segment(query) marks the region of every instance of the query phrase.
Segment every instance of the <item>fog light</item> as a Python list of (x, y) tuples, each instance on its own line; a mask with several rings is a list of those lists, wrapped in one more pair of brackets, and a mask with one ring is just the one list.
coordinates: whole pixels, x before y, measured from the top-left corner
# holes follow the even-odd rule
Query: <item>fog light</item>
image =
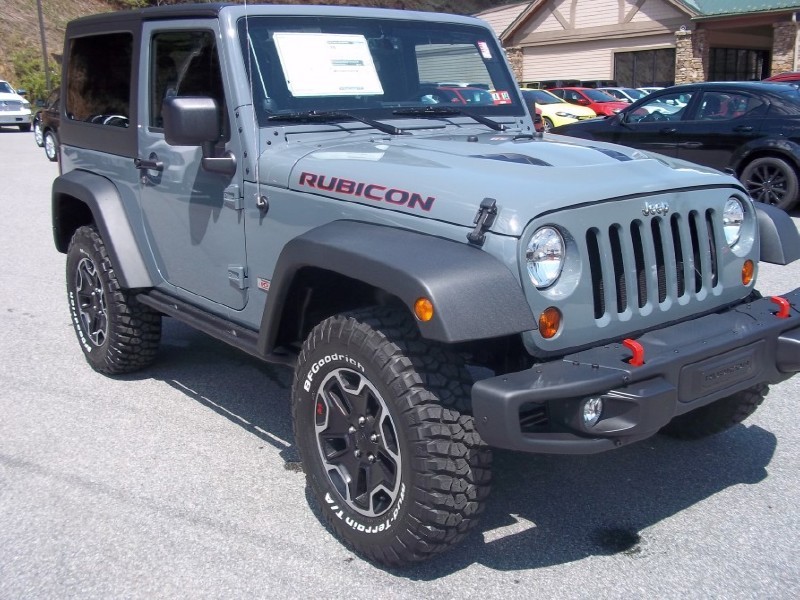
[(598, 397), (586, 399), (583, 405), (582, 415), (584, 426), (590, 428), (597, 424), (602, 414), (603, 404), (602, 398)]

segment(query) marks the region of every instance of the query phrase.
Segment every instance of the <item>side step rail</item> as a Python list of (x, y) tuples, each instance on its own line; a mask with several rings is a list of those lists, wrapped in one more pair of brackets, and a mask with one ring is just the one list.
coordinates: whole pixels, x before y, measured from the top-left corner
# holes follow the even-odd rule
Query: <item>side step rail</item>
[(218, 316), (209, 313), (190, 304), (156, 290), (151, 290), (144, 293), (137, 294), (136, 298), (140, 302), (166, 315), (185, 323), (190, 326), (253, 356), (269, 362), (294, 366), (297, 356), (288, 352), (284, 353), (276, 352), (266, 356), (259, 353), (257, 344), (259, 333), (255, 331)]

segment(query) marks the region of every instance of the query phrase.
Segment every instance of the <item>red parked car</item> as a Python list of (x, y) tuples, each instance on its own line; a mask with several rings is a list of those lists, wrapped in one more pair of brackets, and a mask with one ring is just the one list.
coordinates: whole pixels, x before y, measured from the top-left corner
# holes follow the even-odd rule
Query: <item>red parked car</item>
[(567, 87), (563, 88), (555, 88), (547, 91), (570, 103), (590, 108), (599, 116), (610, 116), (618, 113), (630, 104), (620, 101), (612, 95), (593, 88)]
[(794, 71), (792, 72), (784, 72), (773, 75), (764, 79), (763, 81), (770, 82), (785, 82), (800, 83), (800, 71)]

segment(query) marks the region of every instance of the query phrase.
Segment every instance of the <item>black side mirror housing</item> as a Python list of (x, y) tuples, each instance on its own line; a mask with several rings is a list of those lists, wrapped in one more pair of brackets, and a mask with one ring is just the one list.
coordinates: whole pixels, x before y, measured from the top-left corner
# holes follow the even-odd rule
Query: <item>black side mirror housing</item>
[(229, 151), (220, 157), (216, 155), (216, 144), (220, 138), (220, 109), (216, 101), (209, 97), (172, 97), (165, 98), (162, 104), (162, 112), (165, 140), (171, 146), (202, 146), (202, 165), (205, 170), (230, 175), (236, 173), (236, 159)]

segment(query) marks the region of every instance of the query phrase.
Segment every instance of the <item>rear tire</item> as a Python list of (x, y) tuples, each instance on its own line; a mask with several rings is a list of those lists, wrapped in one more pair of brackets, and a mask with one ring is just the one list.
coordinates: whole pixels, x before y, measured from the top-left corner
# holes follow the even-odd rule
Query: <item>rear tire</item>
[(763, 401), (769, 390), (768, 385), (762, 384), (739, 392), (692, 411), (676, 417), (661, 429), (661, 433), (674, 438), (683, 439), (701, 439), (724, 431), (740, 423), (755, 412), (758, 407)]
[(339, 538), (370, 561), (396, 566), (426, 559), (459, 542), (475, 526), (489, 492), (491, 453), (475, 430), (472, 417), (446, 405), (454, 394), (461, 394), (469, 373), (462, 366), (455, 385), (447, 385), (445, 370), (453, 365), (439, 364), (433, 356), (446, 356), (442, 349), (426, 354), (414, 321), (399, 310), (374, 308), (347, 315), (332, 316), (313, 329), (304, 344), (297, 363), (292, 395), (294, 431), (310, 489), (328, 523)]
[(134, 372), (151, 364), (156, 357), (161, 335), (161, 314), (138, 302), (132, 293), (120, 287), (102, 238), (94, 227), (85, 226), (77, 229), (71, 240), (67, 254), (66, 282), (71, 317), (76, 334), (87, 361), (95, 371), (111, 375)]
[(769, 156), (755, 159), (744, 168), (740, 178), (751, 196), (755, 201), (773, 205), (784, 210), (790, 210), (798, 200), (799, 185), (797, 172), (788, 162), (780, 158)]
[(44, 142), (44, 150), (47, 157), (51, 162), (56, 162), (58, 159), (58, 141), (56, 135), (51, 131), (46, 131), (43, 138)]

